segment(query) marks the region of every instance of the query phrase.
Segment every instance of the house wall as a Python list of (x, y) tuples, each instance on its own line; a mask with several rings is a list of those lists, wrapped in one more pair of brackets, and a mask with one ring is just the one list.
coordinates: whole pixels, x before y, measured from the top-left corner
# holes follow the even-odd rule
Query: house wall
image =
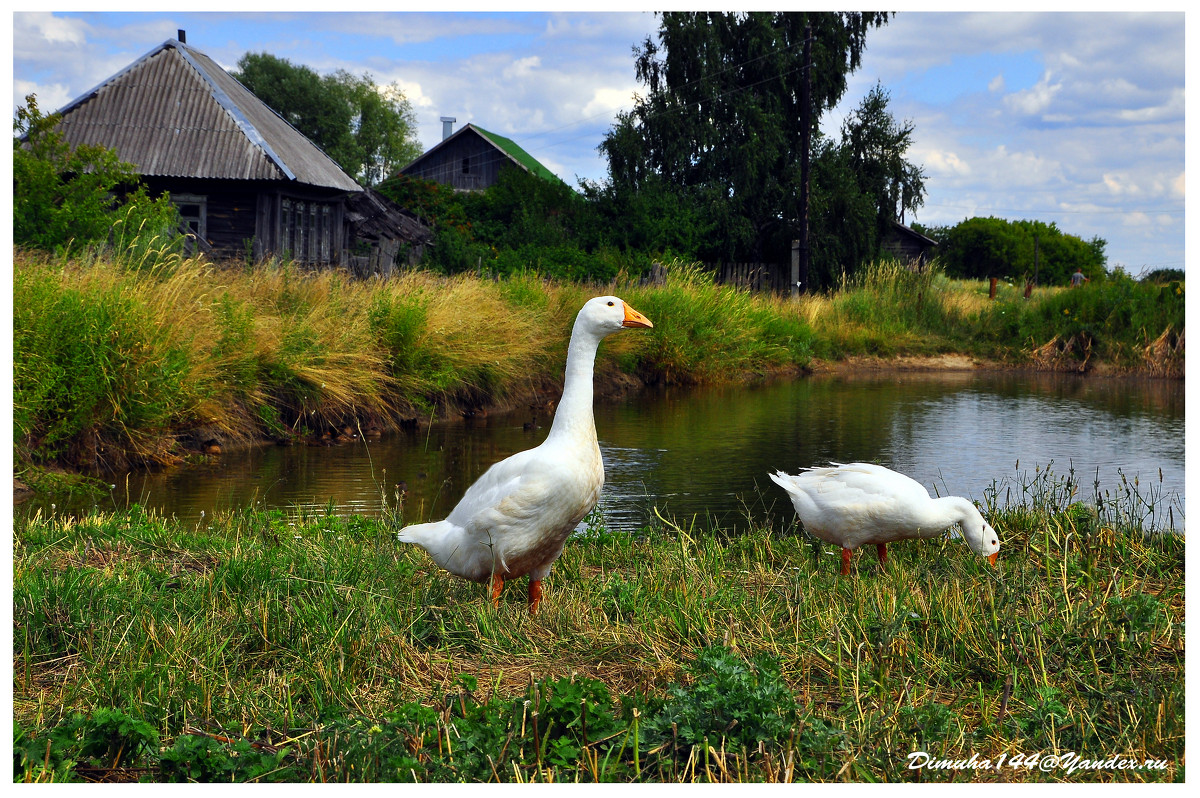
[[(289, 184), (263, 182), (152, 178), (146, 176), (143, 180), (154, 195), (166, 192), (190, 205), (203, 204), (205, 250), (215, 258), (241, 258), (249, 254), (255, 260), (273, 255), (289, 256), (302, 262), (344, 264), (344, 194)], [(311, 236), (313, 220), (311, 210), (314, 204), (320, 209), (327, 207), (329, 211), (317, 213), (318, 224), (328, 237), (328, 244), (323, 246)], [(297, 235), (297, 209), (302, 205), (305, 211), (301, 235)], [(292, 214), (289, 228), (285, 202), (290, 203)], [(306, 251), (298, 251), (297, 241)]]
[(483, 190), (495, 183), (501, 167), (511, 161), (506, 155), (473, 131), (468, 131), (446, 143), (436, 151), (404, 171), (408, 175), (449, 185), (456, 190)]
[(915, 261), (923, 262), (929, 259), (931, 251), (934, 245), (918, 237), (905, 233), (902, 229), (892, 228), (884, 237), (880, 244), (881, 252), (902, 262)]
[(920, 244), (910, 239), (901, 239), (898, 237), (884, 241), (881, 247), (884, 252), (902, 261), (921, 258), (924, 251)]

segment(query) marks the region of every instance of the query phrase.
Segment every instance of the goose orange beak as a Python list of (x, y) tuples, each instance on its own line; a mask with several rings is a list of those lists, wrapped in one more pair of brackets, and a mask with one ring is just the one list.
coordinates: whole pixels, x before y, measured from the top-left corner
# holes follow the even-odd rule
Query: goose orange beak
[(621, 326), (629, 327), (653, 328), (652, 322), (642, 314), (634, 309), (627, 303), (624, 304), (624, 319)]
[(994, 552), (988, 556), (988, 560), (993, 567), (997, 567), (998, 552)]

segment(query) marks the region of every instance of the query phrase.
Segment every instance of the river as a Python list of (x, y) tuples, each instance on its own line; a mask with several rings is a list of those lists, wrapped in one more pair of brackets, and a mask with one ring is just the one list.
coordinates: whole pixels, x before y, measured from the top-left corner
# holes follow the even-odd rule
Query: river
[[(872, 372), (850, 376), (817, 376), (758, 385), (644, 391), (619, 402), (597, 403), (595, 413), (607, 478), (599, 509), (604, 524), (613, 529), (638, 529), (658, 512), (685, 527), (739, 529), (754, 523), (790, 523), (795, 515), (785, 495), (766, 475), (834, 461), (873, 461), (907, 473), (938, 495), (962, 495), (977, 501), (1013, 502), (1023, 484), (1043, 477), (1047, 468), (1059, 479), (1073, 473), (1081, 500), (1136, 494), (1154, 509), (1150, 524), (1183, 530), (1184, 472), (1184, 381), (976, 372)], [(103, 510), (138, 503), (189, 522), (220, 511), (248, 506), (375, 516), (396, 508), (400, 490), (406, 522), (443, 518), (468, 484), (492, 463), (516, 451), (537, 445), (549, 430), (549, 419), (530, 410), (463, 421), (441, 422), (371, 440), (360, 439), (333, 446), (271, 446), (220, 455), (212, 463), (116, 478), (110, 495), (94, 504)], [(54, 497), (38, 497), (20, 506), (18, 513), (48, 508)]]

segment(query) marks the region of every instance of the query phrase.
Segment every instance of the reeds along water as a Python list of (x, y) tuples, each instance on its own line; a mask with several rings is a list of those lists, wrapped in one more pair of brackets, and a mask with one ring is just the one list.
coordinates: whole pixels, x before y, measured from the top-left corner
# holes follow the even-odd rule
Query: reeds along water
[(885, 356), (953, 351), (1016, 362), (1029, 361), (1035, 343), (1088, 331), (1092, 357), (1146, 373), (1173, 373), (1183, 367), (1182, 286), (1166, 288), (1116, 280), (1074, 291), (1036, 292), (1032, 299), (985, 301), (986, 285), (948, 280), (935, 269), (917, 274), (894, 262), (877, 263), (829, 294), (794, 299), (721, 287), (695, 265), (672, 263), (662, 284), (644, 285), (632, 278), (601, 286), (547, 281), (531, 273), (494, 280), (413, 271), (385, 280), (355, 280), (337, 272), (306, 272), (280, 262), (219, 265), (131, 244), (123, 255), (65, 258), (19, 251), (14, 256), (14, 418), (19, 461), (114, 469), (174, 461), (174, 436), (185, 429), (231, 442), (364, 426), (502, 404), (508, 399), (551, 389), (560, 379), (570, 325), (583, 300), (601, 292), (617, 292), (656, 321), (651, 335), (617, 338), (600, 347), (598, 374), (624, 373), (651, 384), (717, 383), (807, 366), (815, 356), (834, 359), (856, 354)]

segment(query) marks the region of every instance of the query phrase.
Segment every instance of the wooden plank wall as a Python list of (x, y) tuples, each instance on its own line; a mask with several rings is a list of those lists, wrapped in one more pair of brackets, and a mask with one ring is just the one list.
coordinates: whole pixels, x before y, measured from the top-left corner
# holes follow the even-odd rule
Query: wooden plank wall
[(709, 263), (704, 266), (714, 272), (716, 282), (734, 286), (753, 292), (764, 292), (787, 293), (790, 289), (790, 270), (788, 264), (748, 263)]

